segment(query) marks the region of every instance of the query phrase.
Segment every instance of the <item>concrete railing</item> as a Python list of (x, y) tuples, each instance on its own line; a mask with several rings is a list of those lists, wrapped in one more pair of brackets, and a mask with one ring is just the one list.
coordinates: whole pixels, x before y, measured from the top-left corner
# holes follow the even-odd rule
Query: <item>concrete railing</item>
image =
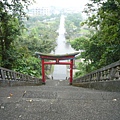
[(102, 68), (92, 72), (81, 77), (76, 79), (74, 79), (74, 83), (77, 82), (75, 83), (86, 82), (92, 82), (103, 81), (118, 80), (119, 79), (120, 81), (120, 60), (116, 62)]
[(9, 86), (18, 85), (31, 85), (29, 84), (33, 85), (42, 84), (42, 80), (38, 78), (33, 77), (28, 75), (22, 74), (8, 69), (0, 67), (0, 85), (2, 86), (11, 85)]
[(92, 72), (81, 77), (73, 80), (73, 85), (81, 87), (91, 88), (104, 90), (113, 91), (120, 91), (120, 60), (116, 62), (102, 68)]

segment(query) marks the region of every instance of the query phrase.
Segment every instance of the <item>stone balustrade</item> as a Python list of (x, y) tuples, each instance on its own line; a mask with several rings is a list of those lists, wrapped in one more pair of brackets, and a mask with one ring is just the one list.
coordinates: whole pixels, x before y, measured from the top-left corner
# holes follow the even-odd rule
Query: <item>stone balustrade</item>
[(21, 83), (23, 83), (23, 85), (28, 84), (42, 84), (42, 80), (38, 78), (33, 77), (28, 75), (22, 74), (8, 69), (0, 67), (0, 85), (6, 84), (6, 83), (10, 85), (11, 84), (12, 86), (15, 82), (16, 83), (19, 85), (19, 84), (22, 85)]
[(74, 81), (72, 82), (76, 83), (91, 82), (105, 81), (109, 81), (120, 80), (120, 60), (116, 62), (106, 66), (90, 73), (83, 76), (79, 78), (74, 79)]

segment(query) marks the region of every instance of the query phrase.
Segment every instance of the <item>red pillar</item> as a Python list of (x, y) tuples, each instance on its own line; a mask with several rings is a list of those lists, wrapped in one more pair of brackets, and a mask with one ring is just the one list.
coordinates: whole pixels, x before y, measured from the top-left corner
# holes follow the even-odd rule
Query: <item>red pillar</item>
[(44, 63), (44, 59), (42, 59), (42, 81), (44, 85), (45, 83), (45, 76)]
[(72, 85), (73, 73), (73, 59), (71, 59), (70, 62), (70, 85)]

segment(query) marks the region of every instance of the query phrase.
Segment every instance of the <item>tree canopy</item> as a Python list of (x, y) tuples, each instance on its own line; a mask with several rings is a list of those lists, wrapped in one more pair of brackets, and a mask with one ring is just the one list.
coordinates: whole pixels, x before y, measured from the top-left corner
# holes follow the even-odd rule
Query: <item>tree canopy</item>
[(87, 38), (81, 38), (81, 37), (76, 39), (71, 43), (73, 48), (74, 47), (77, 51), (77, 49), (83, 49), (84, 51), (83, 53), (82, 51), (81, 57), (84, 58), (85, 61), (86, 71), (89, 72), (102, 67), (111, 63), (118, 61), (120, 58), (120, 1), (118, 0), (90, 0), (90, 2), (85, 6), (87, 6), (85, 10), (83, 11), (88, 15), (88, 19), (84, 22), (83, 21), (82, 25), (87, 25), (91, 30)]
[[(92, 45), (91, 43), (92, 47), (94, 45), (99, 48), (97, 51), (99, 50), (101, 53), (101, 57), (98, 59), (93, 61), (99, 62), (100, 67), (101, 66), (109, 64), (116, 61), (120, 59), (120, 4), (119, 0), (109, 0), (105, 1), (101, 0), (91, 0), (92, 2), (92, 4), (88, 4), (88, 8), (85, 12), (89, 14), (89, 11), (93, 12), (92, 16), (90, 16), (86, 22), (89, 27), (93, 27), (97, 30), (96, 31), (91, 38), (90, 41), (94, 41)], [(96, 7), (93, 7), (93, 5), (97, 5), (97, 9), (95, 9)], [(95, 53), (97, 53), (96, 51), (95, 49)]]
[(1, 1), (0, 2), (0, 55), (0, 66), (17, 71), (23, 73), (38, 77), (42, 76), (41, 75), (41, 71), (40, 60), (33, 54), (37, 51), (46, 53), (50, 53), (55, 48), (56, 44), (56, 39), (57, 35), (56, 31), (59, 25), (59, 15), (44, 16), (28, 17), (25, 11), (26, 11), (27, 7), (31, 4), (31, 0), (3, 0)]
[(65, 23), (66, 33), (66, 39), (70, 39), (70, 40), (78, 37), (79, 36), (80, 36), (79, 32), (81, 27), (80, 24), (82, 21), (83, 20), (82, 17), (81, 13), (69, 13), (67, 14), (66, 15)]
[(23, 24), (23, 18), (27, 17), (26, 16), (24, 9), (28, 7), (28, 5), (32, 4), (31, 3), (31, 0), (20, 0), (22, 1), (14, 0), (4, 0), (0, 1), (0, 52), (1, 56), (0, 58), (2, 62), (1, 61), (1, 66), (8, 68), (9, 68), (13, 67), (11, 65), (12, 60), (13, 62), (13, 57), (10, 56), (11, 53), (10, 52), (12, 48), (12, 42), (16, 39), (17, 35), (21, 35), (20, 34), (21, 27), (22, 29), (24, 25)]

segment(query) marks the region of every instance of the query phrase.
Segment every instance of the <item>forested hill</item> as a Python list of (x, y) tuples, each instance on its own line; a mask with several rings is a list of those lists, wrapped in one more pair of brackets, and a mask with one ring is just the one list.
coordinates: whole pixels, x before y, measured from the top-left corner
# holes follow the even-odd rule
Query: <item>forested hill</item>
[[(87, 73), (100, 68), (104, 66), (108, 65), (119, 60), (120, 60), (120, 0), (105, 0), (107, 1), (99, 0), (90, 0), (90, 2), (85, 6), (84, 13), (89, 17), (84, 21), (85, 22), (81, 21), (81, 16), (78, 17), (78, 15), (74, 16), (70, 15), (67, 17), (66, 16), (66, 21), (69, 21), (69, 24), (66, 23), (67, 29), (68, 31), (69, 29), (69, 33), (67, 33), (66, 37), (71, 44), (74, 49), (79, 50), (83, 50), (83, 51), (80, 57), (78, 58), (84, 60), (84, 62), (80, 63), (82, 62), (77, 63), (80, 70), (79, 74), (78, 75), (86, 74)], [(77, 22), (78, 24), (75, 23)]]
[(41, 71), (40, 60), (33, 54), (37, 51), (38, 51), (46, 53), (50, 53), (55, 48), (56, 44), (56, 40), (57, 34), (56, 32), (59, 26), (60, 15), (42, 16), (27, 16), (27, 15), (24, 10), (24, 7), (28, 7), (31, 3), (30, 0), (25, 0), (23, 5), (19, 0), (15, 0), (12, 2), (7, 1), (2, 0), (4, 1), (0, 1), (0, 66), (17, 71), (22, 73), (27, 74), (38, 77), (42, 76), (41, 75)]

